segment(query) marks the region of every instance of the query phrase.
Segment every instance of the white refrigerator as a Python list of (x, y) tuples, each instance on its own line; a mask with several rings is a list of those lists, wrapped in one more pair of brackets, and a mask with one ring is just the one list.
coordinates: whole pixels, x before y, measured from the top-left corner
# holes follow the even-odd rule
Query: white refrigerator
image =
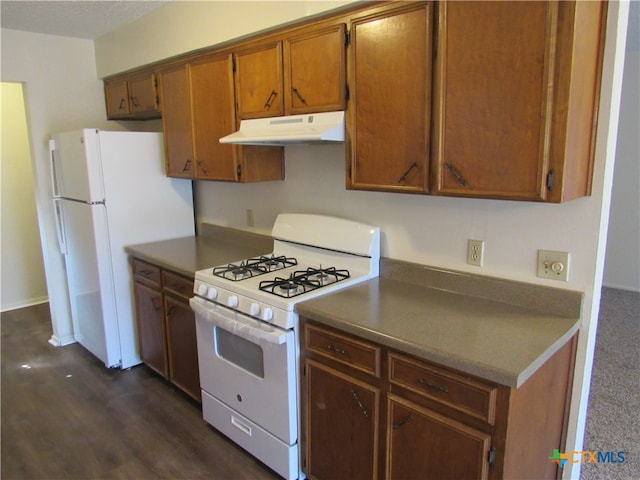
[(52, 170), (53, 201), (60, 253), (64, 255), (74, 338), (108, 367), (128, 368), (141, 362), (138, 349), (131, 273), (124, 246), (194, 234), (193, 198), (191, 181), (166, 177), (164, 169), (162, 134), (142, 132), (117, 132), (84, 129), (54, 135), (50, 143)]

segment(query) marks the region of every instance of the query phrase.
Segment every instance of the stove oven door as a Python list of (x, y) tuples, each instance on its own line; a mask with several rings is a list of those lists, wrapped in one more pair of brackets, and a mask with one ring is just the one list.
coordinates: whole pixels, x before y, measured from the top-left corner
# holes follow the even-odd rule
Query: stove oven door
[[(195, 297), (189, 302), (196, 313), (197, 338), (201, 388), (203, 392), (203, 411), (207, 409), (204, 402), (205, 392), (259, 426), (288, 445), (294, 445), (297, 441), (297, 388), (294, 331), (284, 330), (201, 298)], [(252, 437), (252, 427), (240, 418), (233, 417), (228, 422), (240, 431)]]

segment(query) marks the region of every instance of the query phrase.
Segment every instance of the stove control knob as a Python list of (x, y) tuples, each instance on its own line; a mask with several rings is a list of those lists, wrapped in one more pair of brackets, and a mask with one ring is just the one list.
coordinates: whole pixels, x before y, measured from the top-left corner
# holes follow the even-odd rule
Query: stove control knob
[(239, 300), (237, 296), (238, 295), (232, 295), (228, 297), (227, 301), (227, 305), (231, 308), (237, 308), (238, 304), (239, 304)]
[(273, 312), (271, 308), (269, 307), (265, 307), (262, 312), (261, 318), (265, 321), (269, 321), (273, 319)]
[(203, 283), (200, 283), (197, 287), (197, 294), (204, 297), (207, 291), (207, 285)]
[(252, 316), (258, 316), (258, 315), (260, 312), (260, 304), (255, 302), (252, 302), (249, 309), (249, 314)]
[(213, 287), (208, 287), (206, 294), (206, 296), (207, 298), (212, 300), (216, 298), (218, 295), (217, 289)]

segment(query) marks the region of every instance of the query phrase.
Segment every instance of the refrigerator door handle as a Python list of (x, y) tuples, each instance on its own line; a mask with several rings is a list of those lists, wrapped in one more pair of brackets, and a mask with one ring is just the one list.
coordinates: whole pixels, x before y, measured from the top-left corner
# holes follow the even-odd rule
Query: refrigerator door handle
[(50, 138), (49, 143), (49, 152), (51, 164), (51, 184), (53, 196), (55, 198), (60, 197), (59, 188), (59, 174), (56, 161), (55, 154), (55, 140)]
[(67, 246), (65, 233), (64, 228), (63, 214), (62, 199), (58, 198), (54, 198), (53, 200), (56, 232), (60, 251), (60, 254), (67, 255)]

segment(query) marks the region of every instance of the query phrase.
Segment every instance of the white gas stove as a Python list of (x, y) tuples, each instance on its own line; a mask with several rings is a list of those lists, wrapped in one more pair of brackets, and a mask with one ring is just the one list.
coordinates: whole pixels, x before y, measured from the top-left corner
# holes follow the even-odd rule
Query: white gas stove
[(305, 214), (281, 214), (277, 218), (272, 231), (274, 250), (262, 256), (238, 261), (196, 272), (194, 286), (195, 297), (189, 302), (196, 313), (198, 351), (204, 419), (286, 479), (305, 478), (300, 468), (299, 435), (299, 359), (298, 316), (294, 309), (296, 303), (336, 291), (378, 276), (380, 251), (380, 233), (379, 228), (339, 218)]
[(196, 272), (194, 291), (199, 296), (285, 329), (295, 328), (294, 304), (343, 288), (377, 276), (379, 269), (379, 228), (333, 217), (303, 214), (281, 214), (277, 218), (272, 231), (274, 239), (274, 251), (263, 256), (242, 260)]

